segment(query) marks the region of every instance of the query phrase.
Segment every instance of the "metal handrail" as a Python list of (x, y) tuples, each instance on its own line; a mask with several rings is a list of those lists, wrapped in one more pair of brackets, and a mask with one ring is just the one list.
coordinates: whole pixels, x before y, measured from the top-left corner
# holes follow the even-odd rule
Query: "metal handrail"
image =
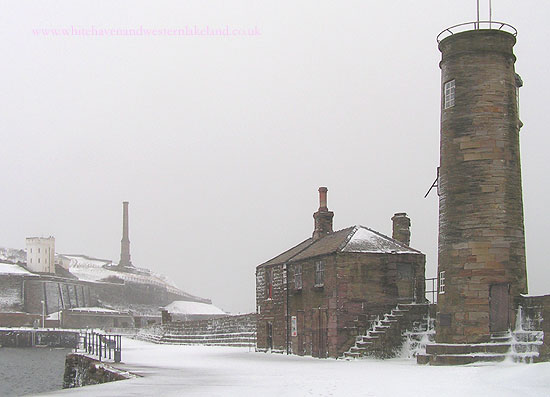
[(103, 359), (112, 359), (117, 363), (121, 361), (121, 335), (99, 333), (92, 330), (85, 330), (81, 335), (83, 350), (88, 354), (98, 357), (100, 362)]
[[(479, 30), (483, 29), (494, 30), (501, 30), (511, 34), (515, 37), (517, 36), (517, 29), (511, 25), (503, 22), (493, 21), (475, 21), (458, 24), (447, 28), (438, 34), (437, 39), (438, 44), (445, 38), (458, 33), (471, 30)], [(468, 26), (472, 26), (474, 28), (469, 29)]]

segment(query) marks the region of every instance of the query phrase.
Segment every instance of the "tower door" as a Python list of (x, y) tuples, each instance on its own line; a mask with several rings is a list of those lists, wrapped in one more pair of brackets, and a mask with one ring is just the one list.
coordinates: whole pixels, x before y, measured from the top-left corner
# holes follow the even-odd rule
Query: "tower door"
[(496, 284), (490, 286), (490, 297), (489, 299), (490, 311), (489, 315), (490, 319), (490, 331), (492, 332), (507, 331), (510, 326), (509, 316), (510, 308), (509, 284)]

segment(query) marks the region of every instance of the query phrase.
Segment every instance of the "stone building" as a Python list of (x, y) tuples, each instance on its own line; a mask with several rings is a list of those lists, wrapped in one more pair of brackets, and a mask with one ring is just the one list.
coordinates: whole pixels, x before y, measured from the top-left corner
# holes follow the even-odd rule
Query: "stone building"
[(424, 302), (425, 275), (425, 255), (409, 246), (410, 230), (410, 221), (406, 214), (400, 213), (393, 217), (393, 239), (364, 226), (354, 226), (333, 232), (332, 221), (334, 214), (327, 209), (327, 188), (320, 187), (320, 209), (314, 213), (314, 235), (256, 268), (256, 297), (258, 317), (257, 330), (257, 350), (262, 351), (285, 351), (301, 355), (311, 355), (319, 358), (340, 356), (354, 344), (356, 336), (365, 332), (376, 318), (390, 311), (400, 303)]
[(44, 273), (55, 273), (55, 238), (50, 236), (46, 238), (42, 237), (32, 237), (26, 238), (27, 264), (27, 268), (33, 272)]

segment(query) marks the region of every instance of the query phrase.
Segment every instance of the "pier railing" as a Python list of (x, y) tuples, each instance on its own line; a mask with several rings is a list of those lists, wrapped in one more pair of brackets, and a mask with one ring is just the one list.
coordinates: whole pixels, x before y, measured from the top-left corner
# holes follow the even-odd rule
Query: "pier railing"
[(117, 363), (121, 361), (121, 335), (115, 334), (108, 334), (87, 330), (81, 333), (82, 349), (88, 354), (97, 357), (99, 361), (106, 360), (112, 360)]

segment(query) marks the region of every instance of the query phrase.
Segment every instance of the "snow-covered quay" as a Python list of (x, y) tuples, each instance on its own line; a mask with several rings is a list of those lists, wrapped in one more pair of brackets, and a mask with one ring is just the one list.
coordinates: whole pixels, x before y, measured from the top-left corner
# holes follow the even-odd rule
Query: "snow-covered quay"
[(54, 392), (46, 395), (130, 396), (256, 396), (260, 395), (277, 396), (421, 396), (437, 395), (444, 396), (550, 396), (550, 363), (528, 364), (503, 363), (496, 365), (476, 365), (457, 367), (434, 367), (417, 365), (414, 360), (395, 359), (391, 360), (361, 360), (349, 361), (258, 353), (245, 348), (225, 347), (161, 345), (139, 341), (123, 339), (123, 364), (116, 364), (117, 368), (139, 374), (139, 378)]

